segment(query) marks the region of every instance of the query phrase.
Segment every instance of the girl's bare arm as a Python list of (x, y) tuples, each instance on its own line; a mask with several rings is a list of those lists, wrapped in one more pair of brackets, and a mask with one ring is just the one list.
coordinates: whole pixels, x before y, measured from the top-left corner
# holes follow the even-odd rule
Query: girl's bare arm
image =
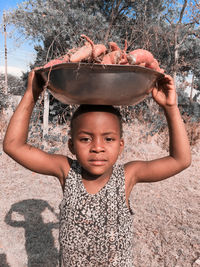
[(138, 161), (127, 163), (125, 169), (129, 187), (132, 187), (135, 183), (140, 182), (154, 182), (162, 180), (174, 175), (178, 173), (183, 170), (189, 166), (191, 162), (191, 158), (190, 147), (185, 127), (179, 111), (178, 107), (176, 103), (176, 94), (174, 85), (173, 80), (169, 75), (165, 75), (163, 82), (158, 89), (156, 88), (153, 89), (152, 94), (154, 99), (159, 105), (163, 107), (166, 117), (168, 123), (169, 133), (169, 155), (165, 157), (158, 159), (150, 161)]
[(28, 82), (28, 86), (26, 91), (21, 101), (13, 115), (9, 123), (5, 137), (3, 143), (3, 148), (6, 153), (16, 161), (23, 166), (35, 172), (43, 174), (55, 176), (59, 178), (62, 184), (62, 181), (66, 175), (69, 169), (69, 165), (68, 161), (66, 157), (61, 155), (55, 155), (49, 154), (39, 149), (27, 144), (28, 131), (31, 115), (36, 102), (42, 90), (38, 85), (38, 81), (34, 70), (29, 75)]

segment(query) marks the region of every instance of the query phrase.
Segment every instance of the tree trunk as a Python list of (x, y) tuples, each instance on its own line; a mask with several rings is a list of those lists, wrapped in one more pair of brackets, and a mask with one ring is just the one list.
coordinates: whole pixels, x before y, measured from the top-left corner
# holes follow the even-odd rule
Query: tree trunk
[(176, 85), (177, 72), (178, 66), (178, 59), (179, 55), (178, 51), (177, 38), (177, 33), (175, 33), (175, 44), (174, 59), (174, 66), (173, 70), (174, 70), (173, 74), (173, 78)]
[(190, 91), (190, 105), (193, 101), (193, 97), (191, 96), (193, 96), (194, 82), (194, 73), (192, 76), (191, 86)]
[(179, 19), (176, 25), (174, 38), (174, 50), (175, 48), (174, 55), (174, 72), (173, 77), (176, 85), (176, 81), (177, 71), (179, 67), (178, 64), (179, 54), (179, 50), (181, 42), (182, 41), (178, 40), (179, 30), (180, 26), (182, 23), (183, 16), (185, 12), (185, 10), (187, 6), (187, 0), (184, 0), (184, 1), (180, 14)]

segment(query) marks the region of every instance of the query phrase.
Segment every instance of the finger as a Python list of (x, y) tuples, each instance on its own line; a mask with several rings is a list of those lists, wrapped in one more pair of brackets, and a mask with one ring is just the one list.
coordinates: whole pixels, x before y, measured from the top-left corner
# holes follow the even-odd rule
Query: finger
[(174, 83), (174, 82), (173, 78), (169, 75), (166, 74), (164, 78), (166, 81), (168, 83), (173, 85)]
[(158, 90), (155, 86), (152, 90), (152, 96), (155, 97), (156, 97), (156, 96), (158, 92)]
[(171, 76), (169, 75), (165, 75), (163, 78), (158, 81), (158, 86), (159, 90), (167, 90), (172, 89), (173, 86), (174, 88), (173, 80)]

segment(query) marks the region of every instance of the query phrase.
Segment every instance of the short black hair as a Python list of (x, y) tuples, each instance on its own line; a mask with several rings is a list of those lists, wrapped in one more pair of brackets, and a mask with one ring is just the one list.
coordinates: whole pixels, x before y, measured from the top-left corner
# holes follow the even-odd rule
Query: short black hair
[(121, 138), (123, 134), (122, 123), (122, 117), (120, 112), (119, 109), (111, 105), (98, 105), (86, 104), (82, 104), (76, 109), (72, 116), (70, 124), (70, 132), (72, 132), (73, 127), (73, 123), (74, 121), (79, 115), (90, 112), (106, 112), (114, 114), (118, 119), (120, 128), (120, 136)]

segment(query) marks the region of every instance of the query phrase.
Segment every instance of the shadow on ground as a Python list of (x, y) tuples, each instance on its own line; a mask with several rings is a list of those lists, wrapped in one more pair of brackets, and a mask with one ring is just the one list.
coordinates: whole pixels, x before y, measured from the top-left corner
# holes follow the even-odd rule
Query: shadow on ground
[[(56, 229), (59, 227), (59, 223), (49, 222), (51, 223), (44, 223), (42, 216), (42, 212), (47, 208), (48, 209), (58, 217), (55, 213), (53, 208), (46, 201), (39, 199), (28, 199), (19, 202), (12, 205), (9, 211), (5, 217), (5, 222), (9, 225), (13, 227), (20, 227), (24, 228), (25, 236), (25, 247), (27, 254), (28, 262), (27, 267), (53, 267), (58, 266), (59, 260), (59, 253), (54, 243), (54, 238), (52, 234), (52, 229)], [(18, 220), (12, 218), (18, 216), (21, 218)], [(15, 256), (20, 257), (20, 254)], [(19, 220), (23, 217), (23, 220)]]
[(6, 254), (2, 253), (4, 254), (0, 254), (0, 267), (10, 267), (10, 266), (7, 262)]

